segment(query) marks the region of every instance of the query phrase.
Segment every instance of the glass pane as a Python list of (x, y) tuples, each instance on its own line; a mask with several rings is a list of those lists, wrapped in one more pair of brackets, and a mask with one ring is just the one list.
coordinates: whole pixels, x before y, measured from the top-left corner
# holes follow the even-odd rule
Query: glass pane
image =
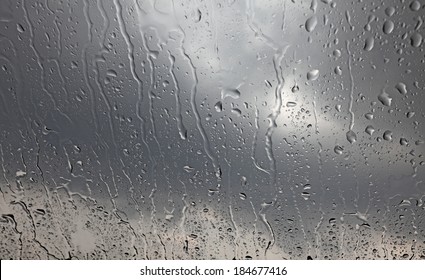
[(422, 1), (346, 1), (324, 0), (239, 1), (123, 0), (106, 1), (2, 0), (0, 4), (0, 259), (23, 259), (425, 259), (425, 253), (424, 90), (424, 5)]

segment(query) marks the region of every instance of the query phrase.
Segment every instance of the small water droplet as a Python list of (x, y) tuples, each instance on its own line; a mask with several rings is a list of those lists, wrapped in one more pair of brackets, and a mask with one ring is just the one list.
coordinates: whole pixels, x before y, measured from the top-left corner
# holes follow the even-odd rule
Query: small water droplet
[(296, 83), (292, 88), (291, 90), (293, 94), (294, 93), (295, 93), (299, 91), (299, 87)]
[(239, 196), (241, 200), (245, 200), (247, 197), (248, 196), (244, 193), (239, 193)]
[(286, 106), (289, 107), (294, 107), (298, 104), (296, 102), (292, 102), (290, 101), (286, 103)]
[(238, 116), (241, 116), (242, 114), (241, 110), (237, 108), (233, 108), (231, 111), (232, 113)]
[(17, 27), (17, 31), (20, 33), (26, 32), (25, 31), (24, 27), (20, 24), (18, 22)]
[(407, 118), (412, 118), (415, 114), (415, 112), (411, 111), (409, 112), (407, 112), (406, 115)]
[(184, 171), (187, 171), (185, 172), (190, 173), (194, 171), (194, 168), (190, 166), (187, 166), (187, 165), (183, 167)]

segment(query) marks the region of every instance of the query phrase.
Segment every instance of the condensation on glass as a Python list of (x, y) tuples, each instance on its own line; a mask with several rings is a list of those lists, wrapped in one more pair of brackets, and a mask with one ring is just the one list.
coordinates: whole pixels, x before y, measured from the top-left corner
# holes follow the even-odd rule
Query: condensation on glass
[(0, 0), (0, 259), (25, 259), (425, 259), (425, 253), (425, 151), (424, 2), (405, 0), (381, 1), (293, 0), (270, 1), (88, 0), (81, 1), (24, 0)]

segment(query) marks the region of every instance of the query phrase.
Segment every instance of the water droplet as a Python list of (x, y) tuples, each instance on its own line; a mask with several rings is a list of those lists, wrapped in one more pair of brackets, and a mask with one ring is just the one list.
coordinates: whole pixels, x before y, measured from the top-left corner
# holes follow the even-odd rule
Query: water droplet
[(388, 6), (385, 10), (385, 14), (389, 17), (392, 17), (390, 16), (394, 15), (395, 11), (395, 8), (391, 6), (389, 8)]
[(231, 111), (232, 113), (238, 116), (241, 116), (242, 114), (241, 110), (237, 108), (233, 108)]
[(26, 32), (25, 31), (24, 27), (20, 24), (18, 22), (17, 27), (17, 31), (20, 33)]
[(408, 142), (409, 141), (405, 138), (400, 138), (400, 144), (403, 146), (407, 146)]
[(338, 105), (335, 105), (335, 109), (339, 112), (341, 112), (342, 106), (340, 104), (336, 104)]
[(187, 165), (183, 167), (184, 171), (187, 171), (185, 172), (190, 173), (194, 171), (194, 168), (190, 166), (187, 166)]
[(195, 23), (196, 22), (197, 23), (201, 21), (202, 15), (201, 11), (198, 9), (194, 12), (193, 18)]
[(368, 125), (365, 130), (366, 133), (372, 136), (372, 134), (373, 134), (375, 130), (373, 126), (372, 125)]
[(420, 47), (421, 43), (422, 43), (423, 39), (422, 35), (416, 32), (412, 34), (410, 38), (410, 44), (414, 47)]
[(353, 143), (357, 141), (357, 137), (355, 132), (351, 130), (347, 132), (346, 135), (347, 140), (352, 144)]
[(305, 28), (308, 32), (312, 32), (316, 27), (318, 22), (317, 18), (315, 15), (313, 16), (308, 19), (307, 20), (305, 24)]
[(342, 70), (340, 66), (337, 66), (336, 68), (335, 66), (334, 73), (338, 75), (342, 75)]
[(216, 111), (218, 112), (222, 112), (223, 108), (222, 102), (220, 101), (218, 101), (215, 105), (215, 107), (214, 105)]
[(239, 193), (239, 196), (241, 200), (245, 200), (247, 197), (248, 196), (244, 193)]
[(366, 119), (371, 120), (372, 120), (374, 116), (373, 115), (372, 113), (366, 113), (365, 116)]
[(397, 82), (396, 88), (399, 92), (399, 93), (404, 95), (407, 94), (407, 89), (406, 84), (405, 84), (401, 82), (399, 82), (398, 84)]
[(384, 23), (383, 28), (383, 32), (388, 35), (388, 34), (392, 33), (394, 28), (394, 24), (393, 21), (389, 20), (386, 20)]
[(341, 57), (341, 55), (342, 55), (340, 50), (338, 49), (337, 49), (333, 51), (333, 55), (336, 57)]
[(415, 114), (415, 112), (411, 111), (407, 113), (406, 114), (407, 119), (408, 118), (412, 118)]
[(412, 11), (418, 11), (420, 9), (421, 5), (419, 1), (415, 0), (416, 1), (411, 2), (410, 6), (409, 6)]
[(117, 77), (117, 72), (115, 70), (111, 69), (109, 69), (108, 71), (107, 69), (106, 75), (113, 77)]
[(305, 191), (301, 193), (301, 196), (305, 199), (303, 200), (308, 200), (310, 197), (310, 193), (309, 192), (305, 192)]
[(384, 91), (383, 90), (379, 96), (378, 95), (378, 100), (385, 106), (391, 106), (392, 98)]
[(343, 148), (341, 146), (337, 145), (334, 147), (334, 152), (339, 155), (341, 155), (343, 152)]
[(237, 99), (239, 98), (241, 94), (239, 90), (238, 89), (234, 89), (226, 88), (221, 91), (221, 98), (224, 99), (228, 97), (235, 99)]
[(367, 39), (366, 37), (364, 48), (365, 51), (371, 51), (373, 49), (374, 45), (374, 38), (372, 37), (368, 37)]
[(298, 104), (296, 102), (292, 102), (290, 101), (286, 103), (286, 106), (289, 107), (294, 107)]
[(307, 79), (311, 81), (317, 80), (319, 76), (319, 70), (315, 69), (311, 70), (307, 73)]
[(386, 130), (383, 135), (383, 139), (387, 141), (391, 141), (392, 139), (392, 132), (388, 130)]
[(299, 87), (296, 83), (292, 88), (291, 90), (293, 94), (294, 93), (295, 93), (299, 91)]

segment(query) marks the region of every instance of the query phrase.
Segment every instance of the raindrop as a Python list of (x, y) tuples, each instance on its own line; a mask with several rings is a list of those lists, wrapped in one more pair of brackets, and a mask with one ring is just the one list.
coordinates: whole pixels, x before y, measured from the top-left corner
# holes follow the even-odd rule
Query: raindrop
[(367, 39), (366, 37), (364, 48), (365, 51), (371, 51), (373, 49), (374, 45), (374, 38), (372, 37), (368, 37)]
[(307, 20), (305, 24), (305, 28), (308, 32), (312, 32), (316, 27), (318, 22), (317, 18), (315, 15), (313, 16), (308, 19)]
[(343, 152), (343, 148), (340, 146), (338, 145), (334, 147), (334, 152), (339, 155), (341, 155)]
[(231, 111), (232, 113), (238, 116), (241, 116), (242, 114), (241, 110), (237, 108), (233, 108)]
[(379, 96), (378, 95), (378, 99), (383, 105), (387, 106), (391, 106), (391, 104), (392, 98), (384, 91), (383, 90)]
[(383, 135), (383, 139), (387, 141), (391, 141), (392, 139), (392, 132), (388, 130), (386, 130)]
[(310, 197), (310, 193), (309, 192), (305, 192), (305, 191), (301, 193), (301, 196), (305, 199), (303, 200), (308, 200)]
[(412, 34), (410, 38), (410, 42), (411, 46), (416, 47), (420, 47), (421, 43), (422, 43), (423, 39), (422, 35), (416, 32)]
[(290, 101), (286, 103), (286, 106), (289, 107), (294, 107), (298, 104), (296, 102), (292, 102)]
[(294, 93), (295, 93), (299, 91), (299, 87), (296, 83), (292, 88), (291, 90), (293, 94)]
[(307, 73), (307, 79), (311, 81), (317, 80), (319, 76), (319, 70), (315, 69), (311, 70)]
[(365, 132), (371, 136), (373, 135), (371, 134), (373, 134), (375, 130), (373, 126), (372, 125), (368, 125), (365, 130)]
[(412, 118), (415, 114), (415, 112), (411, 111), (409, 112), (407, 112), (406, 115), (407, 118)]
[(356, 133), (351, 130), (347, 132), (346, 135), (347, 140), (352, 144), (353, 143), (357, 141), (357, 138)]
[(366, 113), (365, 116), (366, 119), (371, 120), (372, 120), (374, 116), (373, 115), (372, 113)]
[(183, 167), (184, 171), (187, 171), (185, 172), (190, 173), (194, 171), (194, 168), (190, 166), (187, 166), (187, 165)]
[(218, 112), (222, 112), (223, 108), (222, 102), (220, 101), (218, 101), (215, 105), (215, 107), (214, 105), (216, 111)]
[(247, 197), (248, 196), (244, 193), (239, 193), (239, 196), (241, 200), (245, 200)]
[(385, 10), (385, 14), (389, 17), (392, 17), (390, 16), (394, 15), (395, 11), (395, 8), (391, 6), (389, 8), (388, 6)]
[(383, 32), (388, 35), (388, 34), (392, 33), (394, 28), (394, 24), (393, 21), (389, 20), (388, 20), (384, 22), (383, 28)]
[(400, 144), (403, 146), (407, 146), (408, 142), (406, 138), (400, 138)]
[(409, 6), (412, 11), (418, 11), (420, 9), (421, 5), (419, 1), (415, 0), (416, 1), (412, 1), (410, 5), (411, 6)]
[(338, 75), (342, 75), (342, 70), (340, 66), (337, 66), (336, 68), (335, 66), (334, 73)]
[(405, 84), (401, 82), (400, 82), (396, 85), (396, 89), (400, 92), (399, 93), (404, 95), (407, 94), (407, 89), (406, 84)]
[(239, 98), (241, 94), (239, 90), (237, 89), (232, 89), (226, 88), (221, 91), (221, 98), (224, 99), (228, 97), (235, 99), (237, 99)]
[(20, 24), (18, 22), (17, 27), (17, 31), (20, 33), (26, 32), (25, 31), (24, 27)]

